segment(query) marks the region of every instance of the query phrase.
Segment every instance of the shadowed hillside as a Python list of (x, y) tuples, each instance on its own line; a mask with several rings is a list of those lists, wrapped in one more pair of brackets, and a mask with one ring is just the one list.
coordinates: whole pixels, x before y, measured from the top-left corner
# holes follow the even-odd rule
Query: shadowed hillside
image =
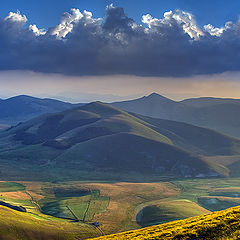
[(191, 107), (179, 102), (174, 101), (158, 94), (157, 93), (153, 93), (148, 96), (145, 96), (141, 98), (133, 100), (118, 102), (112, 103), (113, 106), (117, 107), (126, 111), (136, 113), (147, 116), (152, 117), (165, 119), (176, 120), (183, 120), (191, 114), (192, 109)]
[(240, 137), (240, 99), (209, 98), (198, 98), (188, 99), (178, 102), (172, 100), (155, 93), (152, 94), (138, 99), (127, 101), (112, 103), (112, 105), (127, 111), (151, 117), (172, 120), (184, 122), (199, 126), (210, 128), (235, 137)]
[[(2, 167), (12, 168), (10, 163), (18, 167), (7, 173), (14, 175), (16, 170), (24, 178), (40, 178), (87, 179), (131, 179), (142, 178), (141, 173), (155, 179), (161, 177), (199, 177), (227, 175), (228, 172), (224, 166), (206, 160), (199, 155), (232, 155), (240, 153), (240, 141), (223, 135), (211, 130), (193, 126), (188, 124), (133, 115), (104, 103), (94, 102), (84, 106), (52, 114), (44, 115), (16, 126), (0, 134), (0, 144), (1, 150), (0, 155)], [(36, 174), (32, 169), (30, 173), (29, 168), (36, 169)], [(37, 170), (38, 168), (42, 169), (41, 174)], [(68, 171), (72, 173), (67, 175)]]
[(206, 107), (222, 104), (240, 104), (240, 99), (222, 98), (205, 97), (202, 97), (198, 98), (193, 98), (187, 99), (180, 101), (180, 102), (193, 107)]
[(77, 105), (76, 104), (72, 104), (52, 99), (42, 99), (24, 95), (20, 95), (18, 96), (9, 98), (5, 100), (1, 100), (0, 103), (0, 124), (6, 124), (13, 125), (30, 119), (34, 117), (40, 116), (41, 114), (57, 112), (65, 110), (73, 107)]

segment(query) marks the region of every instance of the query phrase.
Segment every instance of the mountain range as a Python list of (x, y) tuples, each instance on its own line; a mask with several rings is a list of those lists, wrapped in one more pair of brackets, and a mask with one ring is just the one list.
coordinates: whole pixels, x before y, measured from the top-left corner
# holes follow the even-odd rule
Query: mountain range
[(135, 179), (147, 176), (158, 179), (162, 177), (191, 177), (222, 176), (231, 174), (231, 170), (222, 163), (215, 161), (209, 161), (209, 157), (217, 155), (227, 156), (240, 154), (240, 140), (222, 134), (212, 130), (180, 122), (152, 118), (140, 115), (134, 115), (105, 103), (94, 102), (85, 105), (60, 112), (42, 115), (11, 128), (0, 133), (0, 169), (4, 169), (1, 176), (11, 178), (17, 175), (21, 178), (28, 179), (46, 178), (53, 179)]
[[(129, 112), (144, 115), (150, 117), (170, 120), (183, 122), (198, 126), (209, 128), (234, 137), (240, 137), (240, 99), (214, 98), (207, 97), (187, 99), (177, 102), (153, 92), (150, 96), (145, 96), (141, 98), (128, 101), (116, 102), (110, 104), (113, 106)], [(73, 104), (52, 99), (42, 99), (24, 95), (20, 95), (0, 101), (0, 128), (3, 129), (9, 126), (18, 124), (18, 123), (26, 121), (43, 114), (59, 112), (79, 106), (83, 106), (83, 103)]]
[(43, 99), (29, 96), (25, 95), (20, 95), (18, 96), (12, 97), (4, 100), (0, 99), (0, 124), (14, 125), (19, 123), (41, 115), (47, 113), (51, 113), (65, 110), (79, 105), (64, 102), (53, 99), (46, 99), (48, 98)]
[(167, 98), (155, 93), (138, 99), (127, 101), (111, 103), (114, 106), (127, 111), (151, 117), (171, 120), (184, 122), (203, 127), (210, 128), (231, 136), (236, 137), (240, 137), (240, 99), (235, 99), (213, 98), (208, 97), (187, 99), (182, 101), (177, 102)]

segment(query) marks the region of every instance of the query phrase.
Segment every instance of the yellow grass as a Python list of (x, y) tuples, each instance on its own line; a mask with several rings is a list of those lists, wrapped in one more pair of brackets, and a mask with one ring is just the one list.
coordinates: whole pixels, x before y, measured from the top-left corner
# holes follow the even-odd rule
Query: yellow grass
[(82, 239), (91, 236), (97, 236), (100, 234), (92, 227), (84, 224), (76, 223), (71, 223), (66, 221), (62, 221), (54, 218), (50, 218), (46, 216), (41, 214), (37, 216), (32, 214), (19, 212), (2, 206), (0, 206), (0, 239), (7, 240), (40, 240), (44, 239), (51, 240), (71, 240)]
[(155, 200), (159, 200), (168, 197), (174, 196), (179, 193), (179, 189), (170, 183), (133, 183), (120, 182), (112, 184), (106, 183), (87, 183), (83, 185), (87, 187), (93, 189), (99, 189), (102, 196), (106, 196), (110, 197), (110, 202), (106, 212), (96, 215), (93, 220), (101, 222), (103, 231), (106, 233), (118, 232), (130, 229), (136, 229), (140, 227), (136, 222), (136, 209), (140, 204)]
[(97, 238), (95, 239), (102, 240), (144, 240), (149, 239), (154, 240), (161, 239), (165, 240), (172, 239), (177, 239), (181, 240), (194, 239), (218, 240), (235, 239), (240, 239), (240, 207), (236, 207), (230, 209), (196, 217), (188, 218), (190, 219), (176, 221), (160, 225), (145, 228), (138, 230), (134, 230), (117, 234), (110, 235)]

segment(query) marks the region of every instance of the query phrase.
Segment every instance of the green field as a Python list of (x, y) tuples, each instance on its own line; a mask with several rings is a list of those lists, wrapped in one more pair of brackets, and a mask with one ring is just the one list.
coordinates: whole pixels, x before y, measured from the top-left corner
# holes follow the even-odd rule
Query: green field
[(240, 205), (240, 178), (218, 178), (216, 179), (189, 179), (173, 181), (171, 183), (179, 189), (179, 193), (166, 199), (153, 201), (143, 204), (140, 210), (137, 215), (137, 221), (139, 225), (144, 226), (148, 226), (156, 224), (163, 223), (180, 219), (184, 219), (190, 217), (208, 213), (210, 211), (217, 211)]
[(54, 201), (52, 201), (53, 196), (44, 198), (40, 203), (41, 207), (43, 213), (57, 217), (86, 222), (88, 222), (92, 220), (95, 214), (97, 214), (106, 211), (107, 207), (109, 203), (109, 197), (101, 196), (99, 190), (92, 190), (87, 191), (83, 189), (79, 188), (71, 188), (72, 194), (71, 194), (70, 190), (66, 191), (58, 191), (55, 195)]
[(94, 228), (91, 223), (97, 221), (101, 223), (100, 229), (106, 234), (114, 233), (172, 221), (201, 215), (235, 206), (240, 205), (240, 178), (215, 178), (210, 179), (181, 179), (169, 182), (148, 182), (144, 183), (124, 182), (86, 182), (82, 181), (55, 183), (45, 182), (1, 182), (0, 200), (16, 206), (24, 206), (27, 210), (26, 217), (30, 215), (39, 220), (46, 220), (58, 225), (60, 222), (72, 225), (80, 223), (87, 226), (90, 230), (89, 234), (101, 234), (101, 232)]
[(25, 186), (19, 183), (13, 182), (0, 182), (0, 192), (10, 192), (21, 191), (25, 190)]
[(75, 223), (59, 218), (55, 218), (51, 216), (42, 214), (39, 210), (37, 200), (44, 198), (42, 189), (43, 183), (32, 183), (28, 182), (24, 183), (10, 182), (0, 182), (0, 200), (15, 206), (23, 206), (27, 209), (27, 213), (14, 210), (10, 207), (0, 206), (0, 239), (19, 240), (47, 239), (51, 240), (62, 239), (67, 240), (84, 239), (90, 237), (99, 236), (100, 234), (93, 226), (82, 223)]
[(203, 208), (197, 204), (188, 200), (182, 199), (180, 200), (173, 200), (163, 201), (152, 203), (155, 205), (150, 205), (146, 207), (145, 207), (138, 213), (137, 217), (137, 221), (140, 226), (144, 227), (168, 222), (186, 218), (200, 215), (209, 213), (209, 211)]

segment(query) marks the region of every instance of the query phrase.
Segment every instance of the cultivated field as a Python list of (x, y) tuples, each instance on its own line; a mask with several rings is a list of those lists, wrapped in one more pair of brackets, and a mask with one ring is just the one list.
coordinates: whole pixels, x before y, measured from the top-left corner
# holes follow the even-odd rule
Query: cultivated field
[[(80, 225), (88, 230), (88, 234), (80, 237), (83, 238), (95, 235), (107, 234), (125, 231), (191, 217), (201, 215), (235, 206), (240, 205), (240, 178), (228, 178), (222, 179), (191, 179), (179, 180), (168, 182), (154, 182), (144, 183), (122, 182), (63, 182), (59, 183), (41, 182), (0, 182), (0, 200), (13, 206), (22, 207), (26, 208), (27, 213), (20, 213), (27, 217), (31, 216), (36, 219), (49, 221), (58, 226), (60, 223), (69, 224), (74, 227)], [(90, 224), (94, 222), (100, 222), (100, 228), (99, 229)]]

